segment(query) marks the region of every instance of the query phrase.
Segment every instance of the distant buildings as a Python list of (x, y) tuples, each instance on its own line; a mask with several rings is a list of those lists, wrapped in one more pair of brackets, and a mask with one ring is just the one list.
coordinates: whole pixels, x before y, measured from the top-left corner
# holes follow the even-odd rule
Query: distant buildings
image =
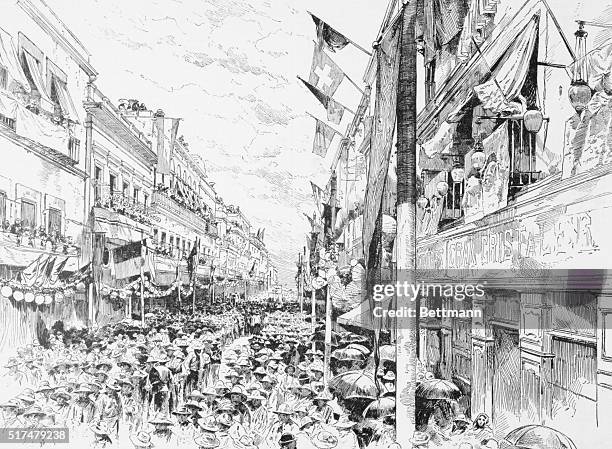
[[(146, 262), (143, 270), (158, 288), (173, 286), (178, 281), (189, 285), (188, 257), (197, 253), (196, 285), (207, 299), (214, 295), (220, 300), (229, 293), (254, 294), (266, 290), (275, 279), (262, 231), (255, 232), (239, 207), (225, 204), (210, 181), (203, 160), (191, 152), (183, 136), (172, 135), (174, 121), (159, 110), (153, 112), (136, 100), (122, 100), (114, 104), (96, 86), (97, 71), (91, 66), (86, 48), (41, 0), (26, 0), (3, 5), (0, 21), (0, 286), (0, 310), (7, 321), (0, 331), (0, 343), (13, 345), (29, 342), (40, 330), (40, 320), (49, 328), (58, 320), (77, 325), (103, 323), (137, 310), (139, 306), (122, 294), (126, 307), (117, 307), (117, 292), (140, 276), (140, 264), (131, 263), (130, 245), (146, 242)], [(169, 166), (166, 174), (159, 173), (159, 148)]]

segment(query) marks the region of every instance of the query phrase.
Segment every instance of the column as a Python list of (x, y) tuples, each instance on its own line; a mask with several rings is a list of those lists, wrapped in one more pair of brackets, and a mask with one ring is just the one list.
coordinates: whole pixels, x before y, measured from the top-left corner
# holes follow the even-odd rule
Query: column
[(550, 419), (552, 399), (552, 393), (550, 383), (552, 372), (552, 359), (554, 355), (550, 353), (551, 339), (544, 331), (550, 328), (551, 314), (552, 307), (545, 293), (520, 293), (520, 327), (519, 332), (521, 355), (521, 408), (522, 416), (531, 416), (535, 423), (544, 424)]
[(493, 390), (492, 386), (493, 380), (493, 363), (494, 341), (491, 328), (488, 321), (492, 313), (491, 301), (487, 301), (486, 297), (481, 299), (474, 299), (472, 305), (474, 310), (480, 313), (474, 313), (472, 321), (472, 365), (471, 388), (471, 416), (474, 417), (480, 413), (485, 413), (490, 417), (492, 416), (493, 406)]

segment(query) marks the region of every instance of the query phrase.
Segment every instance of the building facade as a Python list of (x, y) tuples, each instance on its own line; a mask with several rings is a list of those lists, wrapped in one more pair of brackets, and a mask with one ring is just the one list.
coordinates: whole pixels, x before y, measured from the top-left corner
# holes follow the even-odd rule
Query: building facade
[[(606, 73), (585, 73), (585, 79), (569, 80), (563, 68), (579, 57), (554, 25), (554, 13), (541, 2), (506, 2), (504, 12), (489, 1), (490, 10), (472, 11), (473, 26), (459, 31), (451, 53), (445, 50), (428, 53), (428, 41), (424, 42), (427, 102), (418, 119), (422, 187), (417, 210), (417, 267), (428, 270), (428, 281), (481, 285), (485, 294), (459, 299), (438, 294), (422, 299), (429, 308), (479, 311), (472, 319), (450, 316), (420, 319), (420, 358), (427, 370), (458, 385), (465, 395), (460, 406), (467, 415), (488, 414), (496, 435), (502, 435), (522, 424), (543, 424), (562, 430), (579, 446), (605, 440), (608, 431), (603, 423), (610, 403), (607, 319), (612, 285), (608, 279), (606, 223), (612, 218), (607, 204), (610, 199), (610, 146), (604, 143), (610, 134), (608, 102), (609, 88)], [(582, 90), (588, 79), (599, 82)], [(572, 423), (580, 416), (580, 432)]]

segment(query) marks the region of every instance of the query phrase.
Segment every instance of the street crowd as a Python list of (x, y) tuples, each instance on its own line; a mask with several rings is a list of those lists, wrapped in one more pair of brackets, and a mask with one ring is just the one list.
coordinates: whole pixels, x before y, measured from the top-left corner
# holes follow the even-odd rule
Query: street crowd
[[(376, 374), (368, 337), (349, 332), (333, 333), (333, 371), (326, 376), (323, 361), (323, 329), (314, 329), (303, 314), (275, 307), (246, 303), (235, 306), (207, 308), (195, 313), (180, 314), (159, 310), (147, 314), (146, 327), (127, 321), (92, 330), (55, 330), (43, 344), (37, 342), (17, 350), (17, 355), (6, 364), (5, 385), (15, 395), (0, 404), (1, 428), (33, 428), (65, 427), (69, 429), (71, 444), (142, 449), (168, 447), (260, 449), (381, 449), (395, 446), (395, 372), (393, 356), (382, 346)], [(455, 447), (469, 435), (480, 434), (470, 440), (487, 444), (490, 438), (487, 416), (479, 416), (473, 424), (465, 418), (456, 417), (437, 399), (424, 429), (414, 434), (413, 447)]]

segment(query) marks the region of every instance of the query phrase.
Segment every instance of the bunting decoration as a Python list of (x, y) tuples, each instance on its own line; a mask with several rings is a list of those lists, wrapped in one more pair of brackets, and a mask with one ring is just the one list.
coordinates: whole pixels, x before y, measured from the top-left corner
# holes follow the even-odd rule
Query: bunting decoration
[(161, 116), (156, 116), (154, 120), (155, 120), (155, 129), (157, 137), (157, 154), (158, 160), (156, 169), (158, 174), (170, 175), (170, 158), (169, 149), (165, 146), (164, 123), (164, 115)]
[(321, 211), (321, 204), (323, 201), (323, 191), (321, 188), (311, 181), (310, 181), (313, 197), (314, 202), (317, 209), (320, 214)]

